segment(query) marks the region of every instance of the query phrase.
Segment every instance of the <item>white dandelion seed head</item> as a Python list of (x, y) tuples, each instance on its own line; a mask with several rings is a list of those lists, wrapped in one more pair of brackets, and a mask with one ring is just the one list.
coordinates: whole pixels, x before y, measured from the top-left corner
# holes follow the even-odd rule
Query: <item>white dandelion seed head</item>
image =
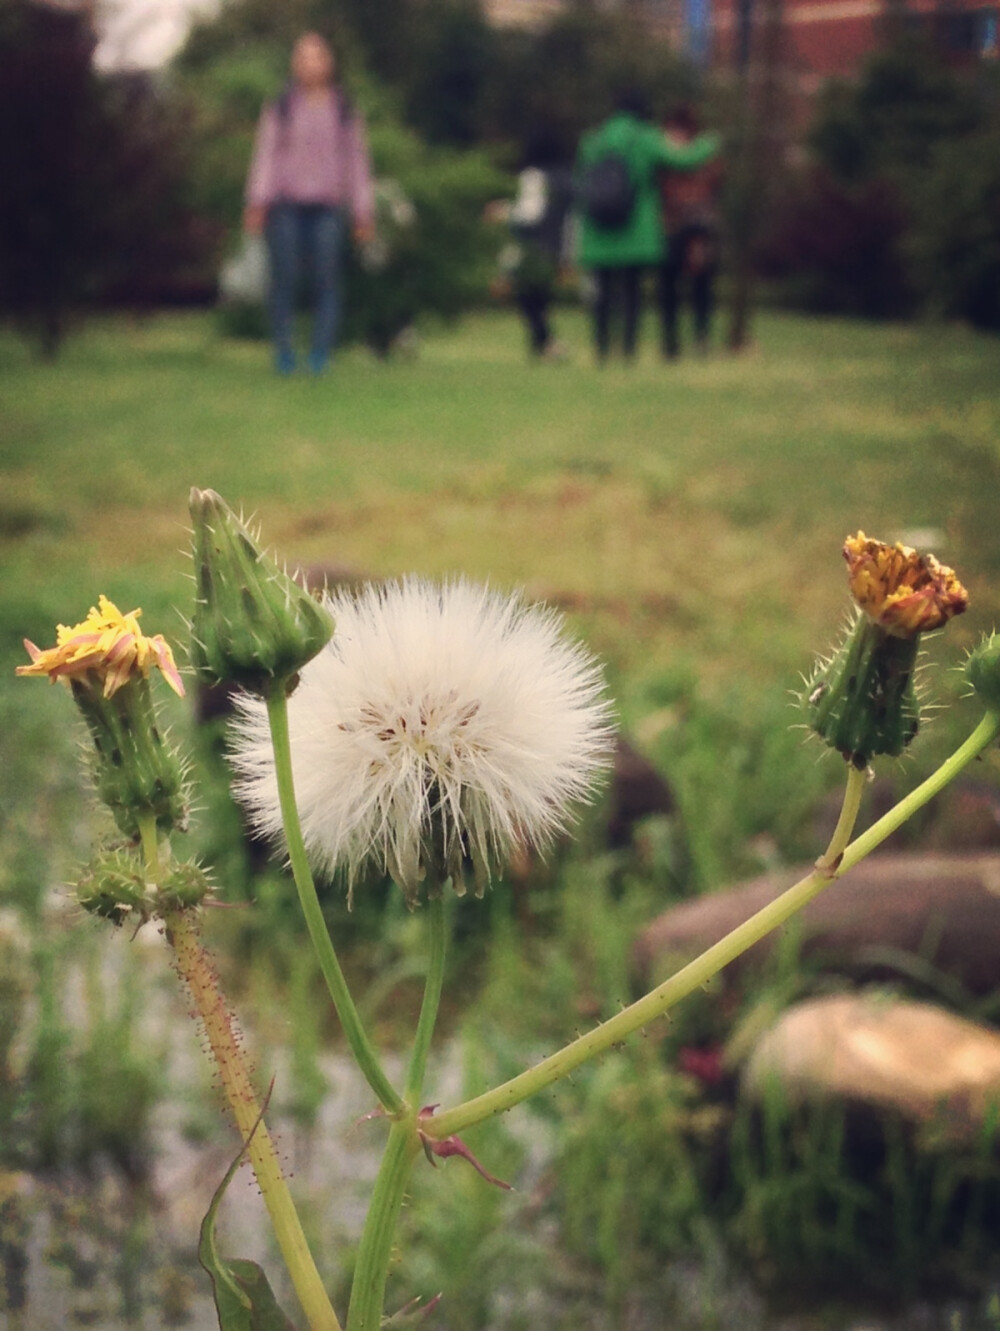
[[(345, 873), (350, 891), (366, 865), (391, 873), (412, 905), (425, 876), (432, 891), (447, 877), (462, 892), (461, 861), (472, 860), (479, 892), (494, 868), (525, 844), (545, 847), (571, 821), (571, 805), (588, 799), (611, 754), (611, 724), (600, 667), (584, 648), (564, 637), (557, 613), (464, 581), (437, 586), (416, 578), (326, 599), (336, 627), (330, 643), (306, 666), (288, 703), (294, 786), (304, 840), (318, 868)], [(237, 794), (263, 834), (280, 836), (282, 823), (265, 703), (249, 696), (240, 699), (233, 754)]]

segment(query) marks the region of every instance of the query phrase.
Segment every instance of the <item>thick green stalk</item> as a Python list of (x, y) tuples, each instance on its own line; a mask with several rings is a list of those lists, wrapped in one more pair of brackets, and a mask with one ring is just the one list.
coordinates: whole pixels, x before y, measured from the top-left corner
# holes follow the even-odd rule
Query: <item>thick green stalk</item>
[(422, 1091), (427, 1061), (435, 1025), (443, 983), (446, 942), (446, 930), (444, 901), (439, 894), (428, 901), (427, 910), (430, 939), (430, 952), (424, 992), (406, 1083), (405, 1097), (411, 1108), (416, 1109)]
[(1000, 714), (988, 713), (970, 736), (942, 766), (895, 807), (846, 848), (836, 868), (824, 866), (809, 874), (655, 989), (601, 1025), (535, 1066), (496, 1088), (428, 1120), (423, 1126), (426, 1135), (444, 1139), (514, 1106), (572, 1072), (584, 1062), (614, 1046), (714, 977), (720, 970), (792, 916), (840, 876), (867, 855), (939, 791), (1000, 735)]
[(382, 1321), (386, 1285), (393, 1247), (395, 1227), (402, 1204), (411, 1167), (420, 1147), (415, 1128), (415, 1118), (412, 1113), (391, 1123), (388, 1142), (373, 1192), (357, 1257), (347, 1320), (347, 1331), (378, 1331)]
[(294, 791), (285, 684), (279, 681), (266, 696), (280, 804), (292, 871), (306, 923), (321, 969), (346, 1037), (360, 1069), (386, 1112), (397, 1116), (403, 1110), (403, 1101), (390, 1083), (362, 1024), (328, 932), (316, 891), (303, 840)]

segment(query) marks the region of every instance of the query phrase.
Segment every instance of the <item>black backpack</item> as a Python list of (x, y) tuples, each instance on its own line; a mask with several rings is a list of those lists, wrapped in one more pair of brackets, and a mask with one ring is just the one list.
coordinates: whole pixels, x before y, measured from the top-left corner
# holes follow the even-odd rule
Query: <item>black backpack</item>
[(632, 180), (627, 163), (619, 153), (609, 152), (585, 168), (579, 183), (578, 200), (582, 212), (590, 221), (606, 229), (617, 229), (626, 225), (631, 217), (636, 201), (636, 187)]

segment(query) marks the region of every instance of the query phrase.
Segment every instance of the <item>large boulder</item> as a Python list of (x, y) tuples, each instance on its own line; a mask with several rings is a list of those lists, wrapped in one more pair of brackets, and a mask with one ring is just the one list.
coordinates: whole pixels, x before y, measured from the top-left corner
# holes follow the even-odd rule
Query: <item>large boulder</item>
[[(909, 973), (952, 986), (956, 997), (963, 991), (977, 997), (1000, 987), (1000, 852), (980, 851), (966, 854), (884, 853), (869, 858), (816, 897), (787, 928), (798, 930), (802, 955), (821, 960), (826, 967), (866, 979)], [(763, 875), (738, 887), (678, 904), (659, 916), (641, 932), (633, 948), (633, 965), (644, 987), (659, 980), (677, 961), (691, 958), (727, 934), (810, 870), (808, 865), (798, 869)], [(747, 966), (763, 961), (775, 945), (774, 933), (733, 963), (726, 974), (738, 979)]]
[(939, 1130), (963, 1136), (988, 1121), (995, 1122), (1000, 1103), (1000, 1033), (927, 1003), (904, 1000), (880, 993), (838, 994), (805, 1001), (788, 1009), (758, 1041), (742, 1073), (742, 1090), (756, 1100), (766, 1095), (769, 1084), (778, 1083), (789, 1104), (835, 1101), (895, 1113), (913, 1125), (933, 1124)]

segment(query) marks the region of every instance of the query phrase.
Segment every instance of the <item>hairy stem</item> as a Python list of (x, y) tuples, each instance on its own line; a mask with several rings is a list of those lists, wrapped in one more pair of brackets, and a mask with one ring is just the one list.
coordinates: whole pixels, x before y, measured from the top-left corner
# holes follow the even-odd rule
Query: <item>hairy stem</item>
[(422, 1127), (426, 1135), (441, 1140), (510, 1108), (557, 1081), (594, 1056), (602, 1053), (663, 1013), (714, 976), (737, 957), (791, 917), (840, 876), (866, 856), (939, 791), (1000, 735), (1000, 715), (991, 712), (981, 721), (971, 736), (926, 780), (845, 849), (838, 865), (813, 871), (647, 995), (537, 1065), (496, 1088), (428, 1120)]
[(280, 804), (292, 871), (310, 937), (345, 1036), (358, 1065), (383, 1108), (392, 1116), (400, 1114), (404, 1108), (402, 1099), (390, 1083), (362, 1024), (335, 951), (322, 913), (304, 844), (294, 791), (285, 682), (279, 680), (267, 695), (267, 704)]
[(209, 959), (202, 946), (190, 911), (173, 911), (164, 916), (167, 937), (174, 950), (178, 969), (186, 984), (203, 1023), (222, 1086), (242, 1138), (271, 1221), (277, 1241), (311, 1331), (340, 1331), (340, 1325), (328, 1298), (311, 1255), (272, 1140), (264, 1122), (244, 1054), (234, 1028), (233, 1019)]

